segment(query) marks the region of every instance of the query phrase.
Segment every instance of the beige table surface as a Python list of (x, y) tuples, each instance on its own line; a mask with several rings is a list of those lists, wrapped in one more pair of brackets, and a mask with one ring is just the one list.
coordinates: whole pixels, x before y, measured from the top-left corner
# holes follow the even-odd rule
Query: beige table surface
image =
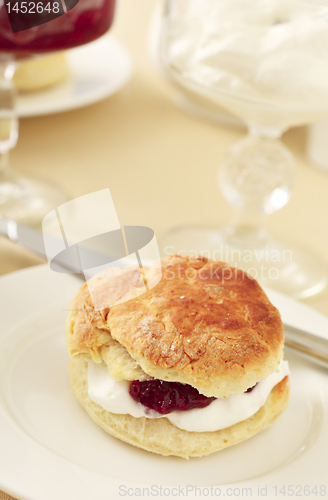
[[(86, 108), (56, 115), (21, 120), (19, 143), (11, 157), (13, 167), (20, 173), (38, 176), (55, 183), (67, 192), (69, 197), (74, 198), (106, 187), (110, 189), (122, 225), (144, 225), (153, 228), (158, 238), (173, 226), (191, 224), (217, 227), (227, 221), (231, 211), (217, 188), (216, 179), (217, 168), (232, 143), (242, 136), (242, 131), (199, 120), (187, 115), (172, 104), (171, 91), (156, 71), (149, 56), (147, 35), (154, 0), (120, 0), (113, 32), (128, 48), (134, 60), (135, 72), (129, 84), (117, 94), (99, 103)], [(314, 250), (328, 263), (328, 174), (311, 166), (305, 157), (306, 129), (293, 129), (284, 136), (284, 142), (294, 153), (298, 162), (297, 179), (292, 198), (287, 206), (269, 218), (269, 229), (277, 235), (286, 235)], [(0, 239), (0, 275), (39, 264), (41, 260), (16, 247), (4, 239)], [(328, 288), (319, 295), (305, 301), (328, 316)], [(0, 500), (11, 498), (0, 492)]]

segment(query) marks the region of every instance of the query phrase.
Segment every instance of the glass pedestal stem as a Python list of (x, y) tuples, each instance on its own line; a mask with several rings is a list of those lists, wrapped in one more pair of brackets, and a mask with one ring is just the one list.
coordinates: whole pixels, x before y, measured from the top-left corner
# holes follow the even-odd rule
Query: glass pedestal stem
[(227, 244), (234, 246), (245, 245), (252, 247), (263, 246), (267, 240), (268, 236), (265, 226), (265, 214), (261, 211), (254, 212), (250, 211), (241, 211), (235, 208), (229, 226), (226, 227), (226, 236)]
[(18, 139), (18, 121), (16, 113), (15, 102), (16, 93), (13, 83), (13, 79), (16, 68), (16, 63), (10, 60), (0, 60), (0, 184), (13, 180), (13, 174), (10, 169), (9, 164), (9, 151), (15, 147)]
[(264, 129), (252, 129), (250, 135), (233, 145), (229, 155), (219, 170), (219, 183), (224, 196), (234, 210), (230, 223), (220, 229), (192, 228), (181, 228), (165, 235), (160, 242), (163, 257), (171, 253), (198, 253), (204, 256), (227, 262), (233, 266), (242, 268), (259, 281), (262, 285), (272, 287), (298, 298), (303, 298), (316, 294), (327, 285), (327, 271), (321, 260), (291, 241), (276, 239), (266, 231), (265, 222), (267, 216), (283, 207), (289, 200), (295, 175), (295, 163), (292, 154), (279, 140), (280, 133), (267, 130), (264, 138), (258, 133)]
[(15, 147), (18, 139), (19, 123), (15, 105), (16, 101), (16, 92), (13, 80), (16, 68), (16, 62), (7, 57), (0, 59), (0, 218), (12, 219), (17, 221), (36, 226), (40, 224), (44, 216), (49, 212), (66, 201), (66, 196), (56, 188), (41, 182), (23, 178), (18, 175), (10, 168), (9, 155), (10, 150)]

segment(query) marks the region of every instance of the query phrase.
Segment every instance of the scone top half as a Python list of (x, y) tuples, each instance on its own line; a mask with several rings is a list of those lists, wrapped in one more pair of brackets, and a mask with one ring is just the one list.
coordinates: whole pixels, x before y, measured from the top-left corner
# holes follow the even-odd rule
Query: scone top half
[[(130, 289), (126, 296), (127, 301), (95, 312), (86, 284), (81, 288), (73, 300), (66, 330), (66, 340), (70, 355), (84, 357), (108, 365), (109, 375), (119, 380), (146, 380), (152, 378), (189, 384), (208, 397), (224, 398), (237, 393), (242, 393), (277, 370), (283, 354), (283, 326), (279, 312), (270, 302), (258, 283), (241, 270), (230, 267), (224, 263), (203, 258), (172, 256), (162, 261), (162, 278), (158, 285), (141, 296), (128, 300), (133, 294)], [(113, 276), (109, 289), (124, 292), (122, 278)], [(140, 271), (132, 270), (134, 274), (134, 286), (138, 287), (142, 278)], [(105, 279), (103, 293), (106, 293)]]

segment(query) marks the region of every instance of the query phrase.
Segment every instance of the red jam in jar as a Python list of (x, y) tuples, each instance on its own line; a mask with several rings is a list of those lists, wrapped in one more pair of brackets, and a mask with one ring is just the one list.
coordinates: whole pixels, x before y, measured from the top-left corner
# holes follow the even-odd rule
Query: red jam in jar
[[(85, 44), (98, 38), (108, 31), (113, 21), (115, 6), (115, 0), (79, 0), (78, 4), (64, 15), (38, 26), (15, 33), (12, 31), (4, 4), (0, 1), (0, 52), (6, 52), (19, 57), (23, 57), (30, 54), (49, 52), (67, 49)], [(38, 14), (42, 23), (42, 16), (46, 16), (47, 12)]]

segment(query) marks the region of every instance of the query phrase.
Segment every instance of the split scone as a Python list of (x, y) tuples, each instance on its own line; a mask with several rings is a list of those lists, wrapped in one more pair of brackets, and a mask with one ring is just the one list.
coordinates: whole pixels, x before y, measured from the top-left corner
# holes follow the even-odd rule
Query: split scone
[(272, 424), (287, 405), (289, 389), (288, 363), (283, 360), (283, 327), (279, 312), (270, 302), (258, 283), (242, 271), (202, 257), (194, 258), (172, 256), (162, 261), (162, 278), (158, 285), (141, 296), (135, 297), (132, 287), (137, 288), (143, 280), (139, 269), (126, 269), (122, 275), (102, 275), (99, 292), (104, 296), (115, 293), (122, 303), (95, 311), (86, 284), (79, 290), (72, 303), (66, 329), (66, 340), (70, 358), (70, 376), (73, 393), (95, 422), (111, 435), (138, 447), (163, 455), (173, 455), (186, 458), (206, 455), (245, 440)]

